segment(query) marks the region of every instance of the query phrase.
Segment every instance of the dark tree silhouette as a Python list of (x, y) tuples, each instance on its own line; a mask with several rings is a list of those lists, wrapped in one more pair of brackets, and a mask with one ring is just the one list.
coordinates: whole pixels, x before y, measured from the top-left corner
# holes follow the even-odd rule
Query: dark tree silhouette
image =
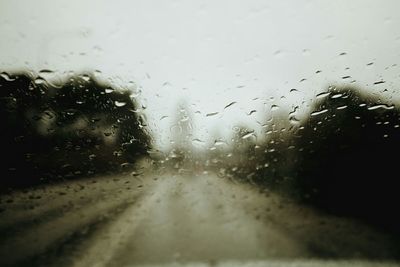
[(0, 162), (1, 188), (24, 186), (34, 184), (44, 180), (54, 180), (83, 175), (90, 175), (119, 169), (121, 164), (128, 164), (133, 162), (140, 156), (145, 154), (151, 143), (149, 134), (146, 129), (144, 115), (141, 114), (137, 103), (131, 99), (129, 91), (113, 90), (111, 86), (100, 82), (91, 75), (83, 74), (69, 77), (65, 83), (59, 87), (55, 87), (38, 76), (29, 75), (23, 73), (10, 75), (3, 73), (0, 78), (0, 116), (3, 121), (3, 128), (0, 141), (6, 158)]
[(264, 144), (260, 144), (256, 156), (257, 168), (253, 181), (257, 184), (284, 193), (291, 191), (295, 177), (295, 173), (293, 167), (298, 159), (294, 149), (293, 142), (294, 144), (293, 135), (297, 128), (290, 124), (288, 112), (281, 110), (281, 112), (275, 112), (274, 116), (272, 116), (265, 128), (265, 140)]
[(318, 207), (336, 214), (354, 216), (372, 223), (400, 233), (400, 221), (396, 213), (400, 199), (398, 183), (399, 176), (398, 161), (397, 155), (400, 150), (400, 112), (398, 108), (392, 105), (383, 104), (375, 97), (369, 97), (361, 93), (359, 89), (351, 87), (336, 88), (331, 87), (327, 96), (322, 100), (316, 103), (313, 112), (304, 125), (304, 129), (298, 131), (295, 143), (297, 151), (297, 164), (293, 167), (296, 174), (296, 187), (303, 200)]

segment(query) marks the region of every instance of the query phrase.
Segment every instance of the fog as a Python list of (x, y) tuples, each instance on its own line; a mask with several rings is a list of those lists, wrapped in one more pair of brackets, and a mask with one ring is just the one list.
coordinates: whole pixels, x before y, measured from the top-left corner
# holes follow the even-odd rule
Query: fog
[[(308, 111), (310, 103), (315, 96), (332, 84), (352, 84), (383, 96), (391, 101), (397, 101), (400, 96), (396, 93), (399, 82), (400, 34), (398, 10), (400, 6), (398, 1), (257, 1), (88, 1), (14, 1), (0, 0), (0, 71), (24, 70), (37, 72), (43, 69), (51, 69), (61, 77), (71, 71), (96, 71), (99, 78), (108, 80), (112, 83), (138, 92), (137, 97), (147, 115), (149, 124), (159, 148), (167, 148), (174, 135), (173, 129), (179, 104), (184, 102), (192, 115), (193, 138), (207, 144), (215, 137), (229, 138), (233, 127), (240, 124), (259, 131), (272, 112), (271, 105), (290, 111), (298, 105), (298, 118)], [(381, 84), (373, 84), (378, 81), (386, 81)]]

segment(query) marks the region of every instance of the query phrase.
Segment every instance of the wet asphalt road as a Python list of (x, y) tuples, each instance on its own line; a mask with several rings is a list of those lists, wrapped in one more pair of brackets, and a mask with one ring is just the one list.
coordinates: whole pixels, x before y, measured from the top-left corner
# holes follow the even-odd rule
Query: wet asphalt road
[(0, 266), (72, 266), (77, 267), (98, 266), (295, 266), (399, 266), (394, 260), (398, 249), (389, 236), (353, 220), (326, 215), (296, 204), (273, 193), (219, 177), (212, 173), (182, 173), (147, 171), (133, 176), (129, 174), (100, 177), (41, 187), (24, 192), (17, 192), (1, 196), (0, 231)]

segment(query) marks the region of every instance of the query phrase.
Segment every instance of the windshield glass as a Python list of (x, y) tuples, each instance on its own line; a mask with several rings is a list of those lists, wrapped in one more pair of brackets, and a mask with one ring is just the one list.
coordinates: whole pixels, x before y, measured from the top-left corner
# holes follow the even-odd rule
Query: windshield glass
[(16, 1), (0, 0), (0, 114), (3, 124), (0, 142), (4, 154), (0, 162), (0, 266), (243, 266), (286, 266), (292, 264), (299, 266), (397, 266), (400, 255), (399, 222), (395, 211), (400, 200), (397, 191), (397, 153), (400, 148), (400, 96), (399, 92), (400, 32), (399, 2), (395, 1), (222, 1)]

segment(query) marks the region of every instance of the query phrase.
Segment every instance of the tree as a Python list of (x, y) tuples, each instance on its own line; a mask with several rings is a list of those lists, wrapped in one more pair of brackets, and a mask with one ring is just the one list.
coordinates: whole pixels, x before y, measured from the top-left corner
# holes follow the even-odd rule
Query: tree
[(353, 87), (331, 87), (324, 99), (316, 102), (309, 119), (305, 123), (295, 139), (298, 162), (294, 167), (297, 172), (296, 187), (299, 194), (306, 202), (336, 214), (354, 216), (395, 231), (400, 232), (398, 226), (400, 222), (395, 212), (400, 199), (398, 192), (398, 160), (396, 156), (400, 148), (400, 110), (392, 104), (383, 103), (376, 97), (369, 97), (362, 93), (361, 89)]
[(93, 75), (84, 74), (71, 76), (59, 87), (55, 87), (39, 76), (21, 73), (12, 75), (4, 74), (0, 77), (0, 98), (2, 102), (0, 109), (0, 115), (5, 125), (1, 140), (2, 148), (10, 154), (1, 162), (0, 169), (3, 178), (1, 184), (3, 189), (9, 186), (23, 186), (37, 183), (43, 180), (53, 180), (105, 172), (118, 169), (122, 163), (133, 162), (141, 155), (145, 155), (148, 148), (151, 144), (151, 139), (144, 123), (145, 119), (138, 108), (138, 104), (130, 98), (130, 92), (113, 90), (111, 86), (95, 79)]

